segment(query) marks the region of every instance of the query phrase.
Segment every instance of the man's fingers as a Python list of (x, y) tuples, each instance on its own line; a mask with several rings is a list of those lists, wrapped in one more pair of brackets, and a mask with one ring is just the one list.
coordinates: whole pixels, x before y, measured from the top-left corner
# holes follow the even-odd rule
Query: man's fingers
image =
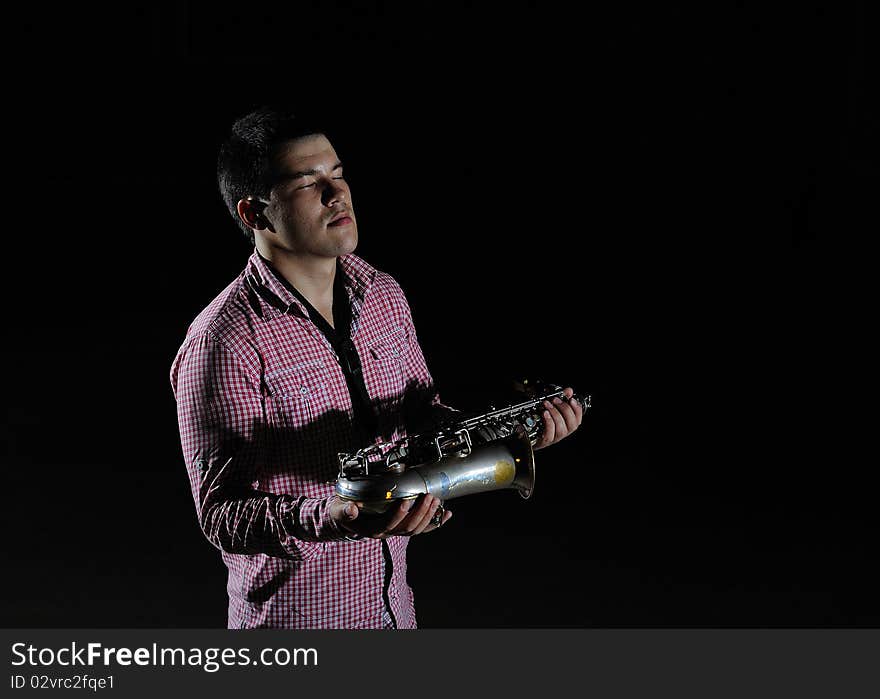
[(426, 496), (425, 510), (417, 520), (413, 522), (413, 526), (410, 530), (410, 535), (413, 536), (421, 533), (429, 524), (439, 504), (439, 500), (432, 496)]
[(539, 438), (534, 447), (536, 449), (540, 449), (552, 443), (555, 436), (555, 423), (551, 416), (549, 411), (546, 409), (542, 415), (543, 425), (543, 429)]
[(394, 530), (408, 517), (414, 501), (412, 500), (403, 500), (396, 509), (391, 519), (389, 520), (384, 529), (383, 534), (391, 533)]
[(545, 401), (545, 408), (547, 406), (554, 423), (554, 437), (553, 442), (563, 437), (567, 432), (565, 421), (556, 404)]
[(423, 533), (431, 532), (434, 531), (447, 523), (452, 516), (452, 512), (449, 509), (445, 510), (439, 525), (431, 524), (425, 529)]
[(583, 410), (578, 401), (573, 399), (573, 390), (569, 387), (564, 389), (562, 397), (555, 397), (552, 402), (544, 401), (545, 412), (543, 416), (544, 428), (542, 435), (535, 445), (536, 450), (556, 443), (575, 431), (581, 424), (583, 417)]
[(439, 500), (432, 496), (431, 501), (426, 512), (413, 529), (410, 535), (414, 536), (422, 533), (430, 524), (436, 510), (439, 505)]
[(434, 498), (426, 494), (421, 496), (416, 502), (415, 506), (411, 507), (403, 517), (395, 517), (395, 521), (389, 523), (384, 532), (387, 535), (401, 535), (406, 536), (410, 535), (413, 529), (430, 510), (430, 501)]
[(580, 402), (577, 400), (571, 400), (570, 405), (571, 405), (576, 417), (578, 427), (582, 423), (583, 415), (583, 409)]
[(580, 426), (583, 416), (583, 409), (580, 402), (573, 398), (574, 392), (571, 387), (566, 387), (563, 392), (566, 402), (571, 408), (576, 418), (576, 426)]
[(438, 528), (444, 524), (451, 518), (452, 514), (449, 510), (444, 510), (440, 526), (432, 524), (432, 520), (441, 502), (438, 498), (429, 494), (423, 494), (414, 504), (403, 518), (395, 517), (396, 524), (392, 527), (391, 522), (377, 538), (385, 538), (389, 536), (415, 536)]
[(356, 503), (335, 496), (335, 500), (330, 503), (330, 517), (338, 523), (344, 524), (353, 521), (358, 517), (359, 511)]
[(562, 416), (567, 432), (572, 432), (578, 427), (577, 419), (573, 409), (568, 402), (565, 401), (560, 398), (556, 398), (553, 402), (559, 412)]

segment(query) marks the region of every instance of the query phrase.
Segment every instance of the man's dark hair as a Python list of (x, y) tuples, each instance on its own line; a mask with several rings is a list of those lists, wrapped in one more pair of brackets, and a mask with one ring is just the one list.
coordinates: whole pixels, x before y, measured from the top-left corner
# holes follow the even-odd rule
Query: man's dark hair
[(326, 133), (313, 121), (298, 117), (286, 108), (263, 106), (236, 120), (227, 139), (221, 144), (217, 164), (217, 177), (220, 193), (232, 216), (250, 242), (254, 244), (254, 232), (238, 217), (237, 202), (248, 196), (267, 198), (273, 185), (273, 162), (279, 145), (302, 136)]

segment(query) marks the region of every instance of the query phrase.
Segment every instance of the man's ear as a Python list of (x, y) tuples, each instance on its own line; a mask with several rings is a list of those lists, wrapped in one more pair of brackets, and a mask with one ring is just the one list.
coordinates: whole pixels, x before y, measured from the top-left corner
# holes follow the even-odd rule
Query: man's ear
[(247, 197), (238, 201), (237, 208), (237, 212), (241, 219), (247, 226), (255, 230), (262, 230), (267, 228), (271, 228), (270, 223), (263, 213), (266, 206), (266, 203), (254, 197)]

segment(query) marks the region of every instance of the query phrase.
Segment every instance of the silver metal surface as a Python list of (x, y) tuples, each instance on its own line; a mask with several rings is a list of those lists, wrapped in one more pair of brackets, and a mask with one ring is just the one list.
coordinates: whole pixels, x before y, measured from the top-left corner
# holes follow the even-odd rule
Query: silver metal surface
[(467, 495), (508, 488), (517, 490), (524, 498), (529, 498), (534, 487), (535, 467), (533, 448), (527, 434), (521, 431), (504, 439), (475, 447), (465, 456), (449, 455), (434, 463), (412, 467), (403, 472), (356, 476), (338, 478), (335, 493), (344, 498), (362, 503), (365, 510), (371, 512), (383, 512), (396, 501), (415, 497), (427, 493), (444, 501)]
[[(385, 512), (391, 504), (427, 493), (444, 501), (467, 495), (502, 489), (515, 489), (526, 499), (532, 494), (535, 478), (534, 446), (543, 428), (543, 401), (563, 396), (561, 387), (552, 387), (551, 391), (526, 401), (442, 425), (432, 432), (389, 443), (373, 444), (353, 454), (339, 454), (340, 469), (335, 490), (340, 497), (357, 502), (368, 512)], [(591, 407), (591, 397), (576, 397), (585, 412)]]

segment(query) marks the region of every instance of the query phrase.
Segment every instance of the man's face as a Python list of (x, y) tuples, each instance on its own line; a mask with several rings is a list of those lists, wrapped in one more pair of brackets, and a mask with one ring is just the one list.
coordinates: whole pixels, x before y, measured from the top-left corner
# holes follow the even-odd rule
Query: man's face
[(258, 231), (273, 245), (296, 255), (333, 258), (353, 252), (357, 245), (358, 233), (348, 185), (343, 178), (342, 164), (328, 139), (322, 135), (311, 135), (293, 140), (280, 147), (273, 165), (274, 182), (269, 201), (263, 212), (274, 231)]

